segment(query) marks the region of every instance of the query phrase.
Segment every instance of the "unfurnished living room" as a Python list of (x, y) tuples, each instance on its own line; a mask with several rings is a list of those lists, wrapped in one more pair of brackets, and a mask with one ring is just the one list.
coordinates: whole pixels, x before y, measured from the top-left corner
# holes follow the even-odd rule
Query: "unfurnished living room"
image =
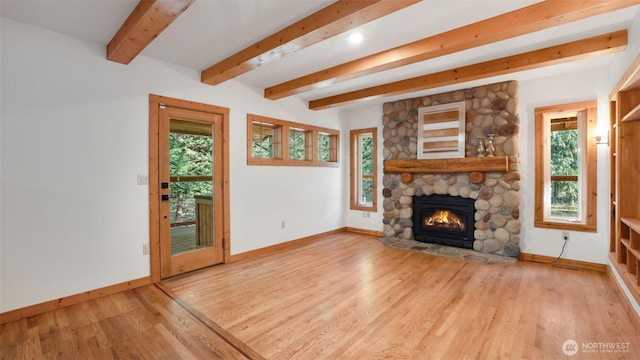
[(0, 0), (0, 359), (639, 359), (640, 351), (640, 0)]

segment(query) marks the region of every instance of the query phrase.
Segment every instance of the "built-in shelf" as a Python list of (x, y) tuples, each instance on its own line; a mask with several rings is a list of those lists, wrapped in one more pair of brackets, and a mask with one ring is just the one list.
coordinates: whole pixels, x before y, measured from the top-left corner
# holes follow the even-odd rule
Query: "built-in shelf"
[(640, 252), (638, 249), (634, 249), (631, 245), (630, 240), (626, 239), (621, 239), (621, 241), (625, 246), (628, 252), (629, 251), (630, 251), (636, 259), (640, 258)]
[(629, 121), (640, 120), (640, 104), (634, 108), (627, 113), (622, 119), (621, 121), (624, 122)]
[(621, 276), (636, 301), (640, 302), (640, 188), (637, 184), (638, 172), (640, 165), (640, 154), (636, 150), (640, 140), (640, 56), (639, 54), (614, 88), (610, 97), (611, 103), (612, 125), (610, 129), (612, 136), (611, 142), (614, 146), (611, 156), (613, 167), (611, 173), (611, 186), (613, 195), (612, 204), (611, 227), (612, 231), (610, 245), (612, 263)]
[(410, 159), (384, 160), (384, 173), (454, 173), (477, 172), (506, 172), (509, 168), (509, 161), (507, 156), (500, 156), (496, 157), (472, 157), (460, 158), (438, 159)]
[(625, 224), (632, 230), (639, 234), (640, 234), (640, 219), (621, 217), (621, 222)]

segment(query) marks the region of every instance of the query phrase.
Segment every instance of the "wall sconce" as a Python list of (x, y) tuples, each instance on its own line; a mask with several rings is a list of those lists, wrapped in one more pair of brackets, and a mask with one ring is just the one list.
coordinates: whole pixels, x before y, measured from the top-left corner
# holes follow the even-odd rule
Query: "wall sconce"
[(596, 135), (595, 138), (597, 146), (598, 145), (604, 144), (608, 145), (609, 143), (609, 131), (607, 131), (605, 136), (600, 135)]

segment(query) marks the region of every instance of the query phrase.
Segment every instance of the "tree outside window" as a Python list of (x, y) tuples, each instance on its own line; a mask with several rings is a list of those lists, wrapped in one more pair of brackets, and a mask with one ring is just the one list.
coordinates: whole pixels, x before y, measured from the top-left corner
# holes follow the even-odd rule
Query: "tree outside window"
[(597, 186), (596, 163), (596, 147), (594, 135), (597, 122), (597, 105), (595, 101), (548, 106), (535, 109), (535, 201), (534, 224), (537, 227), (593, 232), (597, 231), (596, 212)]
[(376, 168), (377, 164), (376, 158), (377, 140), (376, 142), (377, 128), (369, 128), (371, 129), (352, 130), (350, 133), (350, 139), (351, 177), (350, 181), (351, 185), (351, 209), (371, 211), (376, 211), (376, 190), (377, 186), (376, 176), (377, 172)]
[(339, 130), (325, 128), (252, 114), (247, 114), (247, 165), (285, 166), (306, 166), (339, 167)]
[(305, 160), (306, 156), (305, 147), (305, 131), (298, 129), (290, 129), (289, 136), (289, 159), (294, 160)]
[(195, 177), (207, 177), (212, 178), (213, 163), (212, 162), (213, 140), (210, 135), (200, 135), (177, 133), (171, 132), (169, 139), (170, 173), (171, 180), (170, 197), (171, 201), (170, 205), (171, 223), (181, 223), (195, 220), (195, 195), (210, 195), (212, 191), (212, 181), (190, 181)]
[(550, 154), (551, 160), (550, 164), (551, 176), (551, 196), (550, 213), (551, 217), (571, 219), (577, 219), (580, 215), (579, 207), (580, 203), (579, 194), (579, 166), (578, 157), (580, 146), (578, 139), (577, 118), (574, 118), (563, 123), (560, 129), (554, 127), (552, 122), (550, 140)]

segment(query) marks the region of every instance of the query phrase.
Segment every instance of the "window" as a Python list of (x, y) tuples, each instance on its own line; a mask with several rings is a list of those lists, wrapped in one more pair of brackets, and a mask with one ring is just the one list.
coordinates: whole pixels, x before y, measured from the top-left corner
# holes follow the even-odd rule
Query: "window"
[(350, 208), (354, 210), (377, 211), (376, 201), (377, 185), (377, 128), (368, 128), (370, 129), (352, 130), (350, 133), (350, 165), (351, 201)]
[(259, 158), (276, 158), (280, 157), (276, 150), (280, 150), (279, 143), (279, 138), (281, 138), (281, 127), (266, 123), (255, 122), (251, 133), (252, 135), (252, 157)]
[(535, 226), (571, 230), (596, 232), (596, 168), (595, 129), (597, 121), (597, 106), (595, 101), (591, 101), (538, 108), (535, 109), (536, 179)]
[(338, 153), (339, 131), (255, 115), (247, 114), (247, 164), (252, 165), (292, 165), (315, 166), (338, 166)]
[(305, 153), (305, 134), (304, 130), (300, 129), (295, 129), (291, 128), (289, 132), (289, 159), (294, 160), (306, 160)]
[(328, 134), (320, 133), (318, 136), (318, 157), (320, 161), (330, 161), (330, 154), (331, 150), (330, 145), (330, 138)]

